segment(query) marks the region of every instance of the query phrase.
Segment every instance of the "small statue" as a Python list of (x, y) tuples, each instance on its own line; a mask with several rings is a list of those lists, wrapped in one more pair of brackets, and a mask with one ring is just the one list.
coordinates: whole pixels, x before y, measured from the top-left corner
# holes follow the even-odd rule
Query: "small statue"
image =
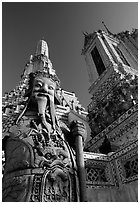
[(30, 74), (29, 88), (25, 95), (28, 99), (23, 110), (16, 119), (14, 124), (9, 128), (6, 135), (3, 140), (3, 147), (5, 154), (5, 163), (3, 179), (3, 202), (70, 202), (79, 201), (79, 188), (77, 172), (77, 166), (75, 160), (75, 138), (78, 133), (83, 138), (83, 142), (85, 141), (86, 133), (84, 125), (80, 122), (76, 122), (71, 125), (62, 128), (60, 125), (55, 112), (55, 104), (56, 98), (55, 96), (58, 83), (56, 76), (40, 71), (36, 71), (38, 72)]

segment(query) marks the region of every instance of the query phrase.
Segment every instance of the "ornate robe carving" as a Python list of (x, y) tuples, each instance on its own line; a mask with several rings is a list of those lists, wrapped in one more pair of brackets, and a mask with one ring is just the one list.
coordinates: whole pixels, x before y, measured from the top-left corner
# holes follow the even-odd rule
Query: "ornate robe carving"
[(46, 129), (39, 122), (37, 118), (33, 119), (26, 116), (23, 116), (19, 123), (11, 127), (5, 138), (4, 146), (6, 161), (4, 174), (3, 179), (3, 201), (9, 201), (13, 202), (17, 201), (28, 202), (55, 202), (59, 201), (63, 202), (72, 201), (78, 201), (78, 185), (74, 152), (65, 139), (63, 133), (59, 127), (54, 131), (50, 135), (50, 140), (48, 140)]
[(4, 139), (4, 143), (3, 147), (5, 152), (5, 166), (3, 180), (3, 201), (18, 202), (54, 202), (59, 201), (63, 202), (72, 201), (78, 201), (78, 183), (76, 166), (75, 161), (75, 152), (66, 139), (73, 140), (73, 136), (69, 128), (65, 129), (65, 133), (64, 135), (58, 123), (55, 112), (54, 100), (55, 88), (55, 82), (50, 79), (49, 75), (39, 72), (36, 78), (33, 78), (33, 83), (30, 82), (31, 86), (30, 95), (28, 94), (29, 99), (23, 111), (15, 119), (15, 121), (8, 130)]

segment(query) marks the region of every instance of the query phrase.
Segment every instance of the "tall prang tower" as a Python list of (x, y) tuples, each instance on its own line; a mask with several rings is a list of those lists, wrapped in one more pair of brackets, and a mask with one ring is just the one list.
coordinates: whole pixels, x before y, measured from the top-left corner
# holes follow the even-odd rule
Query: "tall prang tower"
[(100, 30), (91, 34), (85, 34), (85, 41), (84, 48), (82, 52), (85, 57), (89, 78), (90, 83), (89, 92), (92, 96), (92, 100), (88, 107), (88, 113), (89, 124), (91, 128), (91, 139), (88, 143), (86, 147), (88, 151), (94, 152), (98, 152), (104, 153), (105, 150), (100, 149), (101, 145), (106, 137), (109, 141), (111, 146), (107, 151), (113, 152), (118, 150), (136, 140), (137, 140), (137, 117), (138, 89), (137, 78), (138, 74), (137, 67), (138, 67), (137, 54), (138, 49), (137, 44), (137, 29), (131, 33), (127, 32), (123, 32), (116, 35), (104, 32)]
[(119, 202), (128, 201), (137, 201), (138, 191), (137, 193), (138, 165), (138, 116), (138, 30), (134, 29), (131, 33), (127, 31), (116, 34), (111, 33), (106, 27), (107, 31), (99, 30), (89, 34), (84, 32), (84, 46), (82, 50), (82, 54), (85, 58), (90, 83), (89, 92), (91, 95), (91, 102), (88, 106), (88, 122), (91, 129), (91, 133), (86, 145), (85, 151), (92, 156), (86, 162), (88, 193), (89, 200), (98, 202), (105, 201), (121, 201)]

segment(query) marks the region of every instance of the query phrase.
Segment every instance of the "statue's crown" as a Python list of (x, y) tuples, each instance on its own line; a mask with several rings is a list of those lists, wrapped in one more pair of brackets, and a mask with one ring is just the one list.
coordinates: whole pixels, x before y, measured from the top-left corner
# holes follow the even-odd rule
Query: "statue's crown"
[(56, 82), (57, 87), (60, 87), (60, 81), (58, 77), (55, 72), (53, 73), (51, 69), (51, 71), (47, 68), (42, 69), (44, 70), (39, 70), (30, 74), (30, 76), (31, 74), (33, 78), (35, 78), (41, 76), (51, 79), (55, 84)]
[(55, 69), (54, 71), (53, 66), (51, 60), (49, 58), (49, 51), (48, 47), (47, 42), (43, 40), (39, 40), (38, 44), (37, 45), (36, 51), (34, 55), (35, 56), (31, 56), (30, 59), (29, 63), (27, 63), (23, 74), (22, 76), (24, 77), (26, 76), (28, 77), (29, 75), (29, 83), (32, 81), (30, 80), (38, 76), (42, 76), (48, 78), (49, 78), (56, 83), (57, 87), (60, 87), (60, 81), (56, 74)]

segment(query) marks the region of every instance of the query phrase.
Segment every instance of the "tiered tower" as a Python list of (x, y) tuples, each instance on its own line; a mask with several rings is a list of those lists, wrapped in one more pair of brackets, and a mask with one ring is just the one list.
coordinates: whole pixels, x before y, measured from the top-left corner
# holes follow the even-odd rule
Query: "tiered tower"
[(88, 107), (88, 119), (91, 130), (91, 134), (85, 148), (87, 155), (86, 167), (87, 175), (88, 196), (90, 201), (137, 201), (137, 192), (138, 160), (137, 153), (138, 119), (138, 62), (137, 58), (138, 48), (137, 41), (138, 43), (138, 33), (137, 29), (133, 30), (131, 33), (127, 31), (116, 34), (112, 34), (107, 28), (107, 32), (99, 30), (90, 34), (84, 33), (85, 36), (84, 47), (81, 54), (84, 55), (87, 66), (90, 84), (89, 91), (92, 100)]
[[(88, 151), (102, 153), (109, 152), (113, 152), (120, 149), (136, 140), (137, 140), (137, 107), (138, 97), (137, 99), (138, 89), (137, 78), (138, 74), (137, 67), (138, 67), (137, 58), (137, 42), (136, 38), (137, 32), (136, 30), (131, 33), (125, 32), (120, 33), (116, 35), (110, 34), (100, 30), (91, 34), (85, 34), (85, 41), (84, 48), (82, 53), (85, 57), (86, 62), (89, 76), (89, 80), (91, 84), (89, 88), (89, 92), (92, 96), (92, 101), (88, 107), (88, 112), (89, 124), (91, 128), (91, 139), (88, 143), (86, 147)], [(101, 147), (104, 140), (109, 140), (111, 147), (107, 150)]]
[[(29, 60), (25, 66), (23, 73), (21, 76), (21, 79), (19, 83), (14, 90), (13, 90), (9, 93), (5, 93), (2, 99), (3, 99), (2, 105), (3, 121), (4, 125), (3, 128), (3, 134), (5, 131), (5, 129), (8, 125), (5, 120), (7, 117), (8, 119), (10, 115), (15, 115), (20, 113), (23, 109), (27, 99), (25, 96), (25, 93), (28, 88), (29, 74), (32, 73), (36, 72), (37, 70), (44, 71), (48, 69), (49, 69), (49, 73), (54, 74), (55, 74), (55, 69), (54, 71), (53, 66), (49, 58), (48, 47), (47, 43), (43, 40), (40, 40), (37, 45), (37, 47), (36, 51), (34, 55), (31, 55)], [(57, 98), (55, 98), (57, 106), (57, 115), (60, 120), (64, 120), (66, 122), (68, 119), (68, 113), (73, 111), (79, 115), (81, 115), (80, 116), (82, 120), (86, 120), (85, 118), (87, 114), (87, 113), (80, 103), (75, 95), (75, 93), (66, 91), (61, 88), (60, 87), (57, 91), (57, 95), (56, 93)], [(12, 117), (11, 120), (12, 122)]]

